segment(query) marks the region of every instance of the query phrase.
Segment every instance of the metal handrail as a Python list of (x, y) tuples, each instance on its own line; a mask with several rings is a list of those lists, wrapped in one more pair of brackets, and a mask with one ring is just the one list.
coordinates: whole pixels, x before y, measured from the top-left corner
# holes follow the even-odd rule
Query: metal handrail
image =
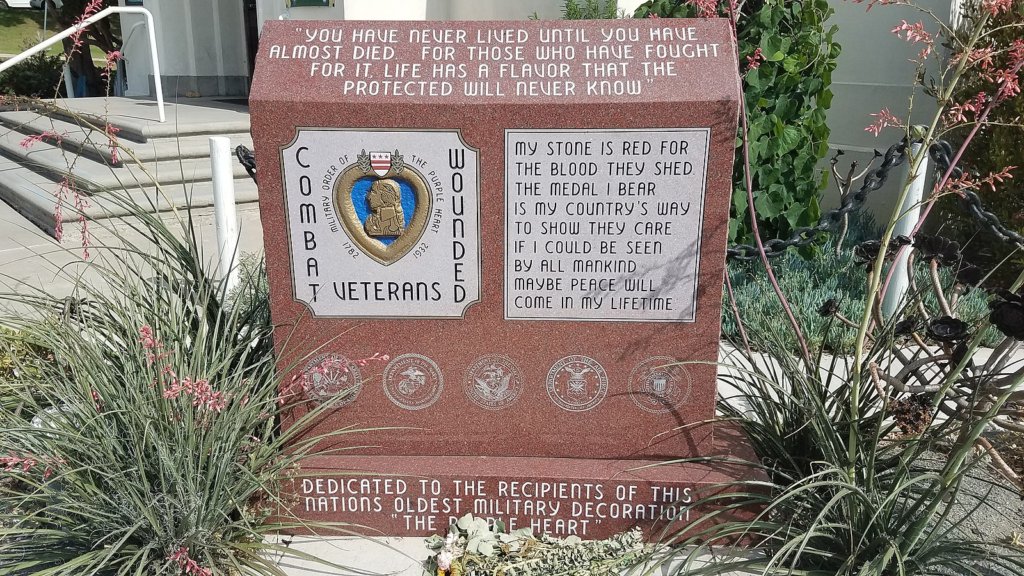
[[(1, 72), (15, 65), (76, 33), (81, 31), (88, 26), (112, 14), (121, 13), (145, 14), (148, 26), (150, 46), (154, 75), (154, 86), (158, 103), (159, 119), (161, 123), (165, 122), (165, 112), (158, 58), (156, 47), (154, 22), (152, 15), (147, 9), (140, 7), (109, 7), (56, 35), (1, 63), (0, 68)], [(72, 90), (73, 86), (67, 86), (68, 91)]]

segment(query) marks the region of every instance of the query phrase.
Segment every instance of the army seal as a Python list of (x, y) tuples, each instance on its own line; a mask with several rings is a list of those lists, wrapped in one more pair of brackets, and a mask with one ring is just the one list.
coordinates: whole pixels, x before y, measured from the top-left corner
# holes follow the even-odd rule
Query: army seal
[(608, 379), (604, 368), (593, 358), (580, 355), (572, 355), (559, 360), (550, 368), (546, 381), (547, 392), (551, 400), (562, 409), (573, 412), (588, 411), (597, 406), (607, 395)]
[(346, 357), (336, 353), (325, 353), (317, 356), (308, 362), (304, 369), (301, 377), (302, 387), (305, 394), (310, 401), (319, 404), (340, 396), (336, 404), (339, 407), (353, 402), (361, 389), (362, 385), (362, 379), (358, 366)]
[(443, 377), (436, 363), (427, 357), (416, 354), (403, 354), (393, 359), (386, 367), (383, 374), (383, 384), (385, 395), (397, 406), (406, 410), (419, 410), (429, 407), (440, 398), (443, 388)]
[(686, 368), (675, 359), (668, 357), (651, 357), (638, 364), (631, 373), (629, 381), (629, 390), (632, 401), (644, 411), (652, 413), (668, 413), (687, 401), (690, 393), (691, 378)]
[(508, 356), (493, 354), (480, 357), (467, 370), (464, 382), (464, 389), (470, 400), (480, 407), (490, 410), (497, 410), (508, 407), (516, 401), (523, 392), (524, 382), (521, 372), (518, 367)]

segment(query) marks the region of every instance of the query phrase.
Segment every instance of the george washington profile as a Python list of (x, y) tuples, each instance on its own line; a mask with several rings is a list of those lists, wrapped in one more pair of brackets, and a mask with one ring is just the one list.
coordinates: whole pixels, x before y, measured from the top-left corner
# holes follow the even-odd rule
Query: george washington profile
[(405, 220), (401, 202), (401, 187), (394, 179), (381, 179), (374, 182), (366, 196), (366, 200), (369, 205), (370, 213), (365, 222), (364, 227), (366, 234), (371, 237), (392, 236), (399, 236), (403, 233)]

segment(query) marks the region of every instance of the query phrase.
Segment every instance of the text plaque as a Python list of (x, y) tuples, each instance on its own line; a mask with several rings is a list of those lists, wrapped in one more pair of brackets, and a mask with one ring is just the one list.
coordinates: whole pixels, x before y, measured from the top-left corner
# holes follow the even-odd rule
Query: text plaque
[(457, 131), (411, 131), (299, 129), (295, 140), (281, 151), (294, 295), (320, 317), (384, 317), (423, 318), (462, 317), (467, 307), (480, 299), (479, 197), (477, 152), (463, 143)]
[(708, 148), (710, 129), (596, 130), (506, 130), (506, 169), (505, 315), (506, 319), (590, 320), (690, 322), (694, 320)]

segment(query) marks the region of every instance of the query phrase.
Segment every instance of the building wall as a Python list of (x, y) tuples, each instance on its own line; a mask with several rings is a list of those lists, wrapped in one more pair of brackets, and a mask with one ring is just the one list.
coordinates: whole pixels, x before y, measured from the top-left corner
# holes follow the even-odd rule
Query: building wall
[[(156, 41), (162, 83), (165, 96), (181, 96), (188, 97), (246, 95), (248, 88), (248, 60), (246, 56), (242, 4), (239, 0), (178, 0), (172, 1), (144, 0), (143, 6), (153, 14), (156, 31)], [(152, 82), (153, 73), (146, 27), (140, 24), (146, 20), (140, 15), (122, 15), (122, 29), (125, 40), (123, 50), (128, 71), (128, 95), (148, 95), (153, 93)]]
[(560, 18), (563, 1), (557, 0), (337, 0), (334, 7), (298, 7), (287, 9), (284, 0), (257, 0), (258, 21), (261, 28), (266, 20), (284, 16), (289, 19), (352, 20), (507, 20), (526, 19), (535, 13), (540, 18)]
[[(860, 167), (867, 167), (875, 149), (883, 151), (900, 140), (903, 134), (897, 129), (886, 129), (877, 137), (864, 129), (874, 120), (870, 115), (886, 107), (899, 118), (909, 118), (912, 124), (929, 123), (937, 108), (934, 99), (924, 94), (914, 83), (916, 65), (908, 60), (915, 57), (920, 48), (897, 38), (891, 31), (901, 20), (929, 22), (927, 16), (912, 7), (896, 5), (876, 6), (869, 11), (866, 3), (856, 3), (843, 0), (830, 0), (835, 13), (830, 21), (839, 27), (835, 38), (843, 48), (832, 78), (833, 102), (826, 119), (831, 130), (830, 149), (844, 151), (841, 174), (845, 174), (851, 160), (858, 160)], [(880, 221), (887, 221), (894, 208), (899, 186), (907, 177), (906, 170), (900, 169), (893, 172), (885, 186), (870, 195), (867, 205)], [(920, 0), (918, 4), (940, 16), (949, 15), (954, 8), (949, 0)], [(825, 206), (836, 206), (839, 194), (831, 181), (825, 195)], [(934, 33), (937, 28), (934, 24), (926, 27)], [(925, 76), (935, 75), (930, 69)], [(827, 160), (821, 169), (827, 169)]]

